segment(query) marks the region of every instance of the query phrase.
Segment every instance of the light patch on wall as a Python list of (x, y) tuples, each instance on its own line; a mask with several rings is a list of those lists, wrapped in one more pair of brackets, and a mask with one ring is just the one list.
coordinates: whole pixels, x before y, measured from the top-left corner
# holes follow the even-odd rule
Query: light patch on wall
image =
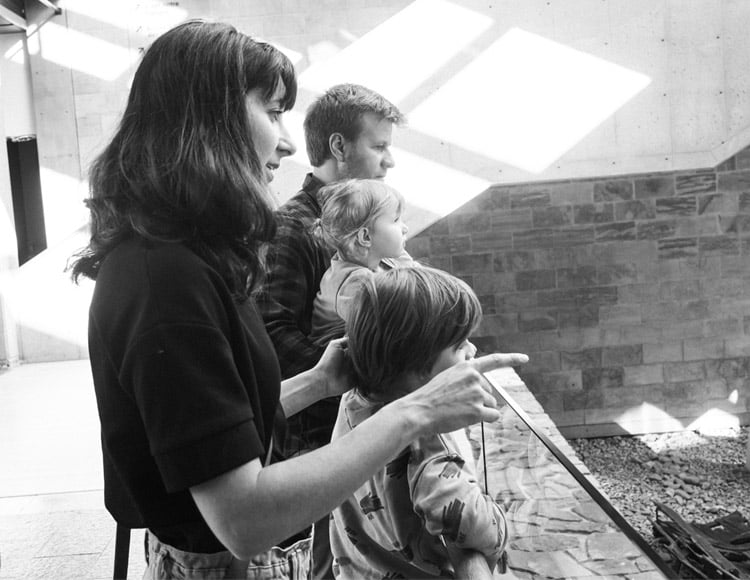
[(393, 148), (393, 156), (397, 161), (397, 165), (389, 171), (386, 181), (404, 195), (407, 205), (403, 219), (410, 229), (409, 237), (412, 237), (439, 219), (449, 214), (488, 188), (490, 182), (401, 149)]
[(68, 68), (74, 69), (107, 81), (114, 80), (127, 71), (131, 64), (137, 60), (137, 52), (71, 29), (50, 22), (44, 25), (43, 30), (29, 38), (28, 42), (30, 54), (40, 54), (42, 58)]
[(7, 205), (0, 203), (0, 273), (7, 269), (17, 267), (17, 242), (15, 234), (15, 223), (13, 215), (12, 203), (9, 195), (6, 201)]
[(465, 46), (492, 25), (493, 19), (444, 0), (417, 0), (385, 22), (370, 31), (331, 58), (312, 65), (300, 75), (300, 86), (314, 92), (322, 92), (337, 83), (348, 82), (361, 84), (376, 90), (394, 102), (401, 100), (417, 88)]
[(156, 0), (139, 1), (135, 4), (118, 0), (66, 0), (64, 9), (98, 21), (125, 29), (134, 29), (141, 33), (159, 33), (175, 25), (188, 17), (188, 13), (186, 9)]
[(24, 43), (21, 39), (8, 48), (4, 54), (4, 59), (14, 63), (15, 64), (24, 65), (26, 60), (25, 57)]
[(615, 421), (621, 427), (626, 431), (630, 433), (635, 433), (647, 431), (657, 432), (678, 431), (683, 429), (681, 422), (660, 408), (648, 403), (640, 403), (642, 404), (630, 408), (621, 414)]
[(650, 83), (650, 77), (514, 27), (409, 114), (411, 127), (485, 156), (533, 173), (540, 173)]
[(73, 283), (66, 268), (72, 255), (81, 250), (88, 242), (89, 235), (88, 228), (81, 227), (27, 262), (18, 270), (12, 284), (8, 287), (6, 297), (18, 327), (23, 347), (43, 356), (44, 350), (54, 343), (58, 358), (63, 351), (63, 358), (79, 358), (86, 349), (87, 339), (86, 323), (93, 285), (93, 281), (82, 277), (78, 285)]
[(730, 429), (740, 429), (739, 417), (729, 412), (715, 408), (709, 410), (685, 427), (687, 430), (698, 431), (703, 434), (707, 434), (722, 433)]
[(49, 248), (67, 237), (73, 229), (87, 223), (89, 218), (89, 213), (83, 201), (87, 196), (87, 183), (45, 167), (40, 167), (40, 175), (43, 186), (43, 202), (47, 242)]

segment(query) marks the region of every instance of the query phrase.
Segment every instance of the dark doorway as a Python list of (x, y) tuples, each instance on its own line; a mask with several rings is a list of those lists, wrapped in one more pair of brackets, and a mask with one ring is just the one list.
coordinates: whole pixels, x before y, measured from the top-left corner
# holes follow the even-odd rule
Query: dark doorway
[(23, 264), (41, 252), (47, 247), (36, 136), (31, 135), (7, 138), (7, 145), (14, 218), (18, 250), (19, 265)]

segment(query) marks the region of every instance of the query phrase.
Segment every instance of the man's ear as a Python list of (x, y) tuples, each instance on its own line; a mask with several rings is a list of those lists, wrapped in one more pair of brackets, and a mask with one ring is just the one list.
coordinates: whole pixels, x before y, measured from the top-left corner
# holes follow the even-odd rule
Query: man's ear
[(330, 135), (328, 143), (332, 156), (339, 162), (343, 162), (345, 158), (345, 138), (339, 133), (334, 133)]
[(372, 242), (371, 239), (371, 235), (368, 227), (362, 227), (357, 231), (356, 238), (358, 244), (363, 247), (370, 247)]

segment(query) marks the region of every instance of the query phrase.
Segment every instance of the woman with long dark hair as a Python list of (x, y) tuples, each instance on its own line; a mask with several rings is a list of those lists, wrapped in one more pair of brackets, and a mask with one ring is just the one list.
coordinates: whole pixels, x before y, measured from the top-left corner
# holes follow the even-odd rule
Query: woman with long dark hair
[(334, 507), (416, 437), (499, 417), (492, 397), (483, 387), (480, 371), (525, 361), (525, 355), (489, 355), (443, 373), (412, 394), (393, 403), (341, 440), (302, 456), (273, 464), (270, 457), (275, 424), (315, 401), (344, 392), (350, 386), (343, 341), (332, 342), (317, 367), (281, 383), (277, 359), (254, 303), (253, 292), (262, 278), (264, 247), (274, 234), (273, 201), (266, 188), (282, 159), (296, 150), (283, 124), (283, 113), (293, 107), (297, 88), (292, 63), (279, 51), (224, 24), (190, 20), (161, 35), (146, 52), (134, 78), (123, 119), (110, 143), (93, 163), (90, 174), (91, 242), (73, 261), (73, 277), (86, 276), (96, 281), (89, 317), (89, 350), (101, 424), (106, 506), (118, 522), (131, 528), (147, 528), (148, 578), (266, 578), (307, 577), (309, 540), (304, 530)]

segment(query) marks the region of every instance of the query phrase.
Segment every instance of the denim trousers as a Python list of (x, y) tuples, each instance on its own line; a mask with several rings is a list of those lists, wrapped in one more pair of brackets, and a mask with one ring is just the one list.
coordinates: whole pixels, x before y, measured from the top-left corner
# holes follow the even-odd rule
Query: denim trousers
[(208, 554), (185, 552), (163, 543), (153, 533), (146, 531), (146, 551), (147, 567), (143, 575), (144, 580), (279, 580), (308, 580), (310, 576), (310, 554), (312, 541), (309, 537), (298, 541), (287, 548), (275, 547), (254, 557), (249, 561), (237, 560), (229, 551)]

